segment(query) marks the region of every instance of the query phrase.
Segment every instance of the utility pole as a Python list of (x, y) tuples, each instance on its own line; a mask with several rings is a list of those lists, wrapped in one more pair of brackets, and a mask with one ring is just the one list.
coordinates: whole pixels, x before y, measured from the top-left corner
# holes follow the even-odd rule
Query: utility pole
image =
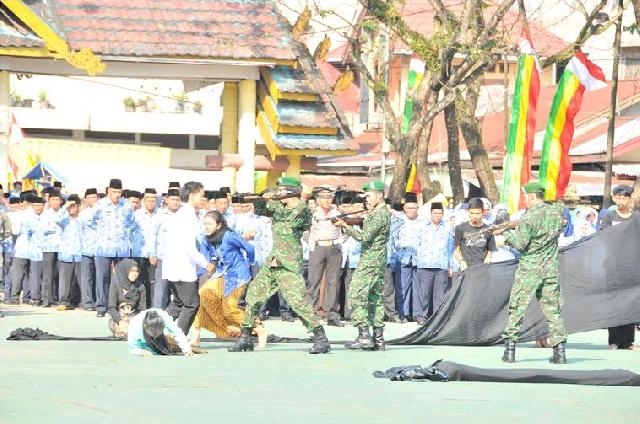
[[(608, 208), (611, 204), (612, 174), (612, 168), (615, 128), (615, 124), (617, 109), (618, 73), (621, 40), (622, 18), (621, 13), (617, 21), (614, 41), (612, 79), (611, 91), (610, 110), (607, 135), (607, 147), (605, 169), (605, 180), (603, 198), (603, 209)], [(622, 11), (623, 5), (623, 0), (618, 0), (618, 10)]]

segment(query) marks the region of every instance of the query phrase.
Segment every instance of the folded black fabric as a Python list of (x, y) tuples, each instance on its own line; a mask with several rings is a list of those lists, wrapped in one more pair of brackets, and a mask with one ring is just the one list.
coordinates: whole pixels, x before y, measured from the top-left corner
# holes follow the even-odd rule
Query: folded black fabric
[[(640, 230), (640, 213), (615, 227), (607, 228), (560, 251), (559, 258), (560, 268), (559, 279), (564, 298), (562, 314), (568, 333), (576, 333), (640, 322)], [(471, 267), (453, 281), (451, 289), (440, 308), (416, 331), (404, 337), (389, 341), (388, 344), (478, 345), (489, 345), (502, 342), (501, 334), (506, 324), (510, 291), (513, 284), (517, 262), (513, 261)], [(538, 302), (534, 299), (525, 315), (521, 330), (520, 341), (529, 341), (548, 336), (548, 328)]]
[(27, 327), (25, 328), (18, 328), (10, 333), (6, 340), (21, 341), (49, 341), (53, 340), (62, 341), (121, 341), (126, 339), (111, 337), (113, 336), (101, 337), (68, 337), (51, 334), (37, 328), (35, 329)]
[(496, 369), (478, 368), (452, 362), (440, 360), (428, 367), (415, 366), (394, 367), (384, 371), (374, 371), (373, 376), (379, 378), (387, 378), (393, 381), (466, 381), (489, 382), (520, 383), (569, 384), (603, 386), (640, 386), (640, 375), (627, 370), (619, 369), (597, 370), (570, 370), (548, 369)]

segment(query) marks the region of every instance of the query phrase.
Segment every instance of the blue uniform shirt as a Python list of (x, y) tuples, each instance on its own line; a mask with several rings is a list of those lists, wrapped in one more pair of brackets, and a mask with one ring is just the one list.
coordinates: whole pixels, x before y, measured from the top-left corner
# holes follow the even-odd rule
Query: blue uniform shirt
[(14, 257), (18, 258), (27, 259), (34, 261), (42, 261), (42, 239), (41, 216), (36, 214), (32, 209), (26, 209), (21, 216), (22, 219), (19, 234), (16, 240), (14, 251)]
[(102, 199), (92, 208), (93, 214), (89, 225), (101, 236), (96, 238), (95, 249), (95, 256), (104, 257), (128, 257), (130, 248), (129, 243), (129, 238), (132, 228), (135, 223), (134, 213), (129, 203), (125, 199), (120, 199), (115, 205), (108, 197)]
[(148, 258), (156, 255), (156, 245), (153, 222), (154, 216), (158, 214), (156, 209), (153, 213), (149, 213), (144, 209), (140, 209), (135, 212), (135, 223), (132, 230), (132, 246), (131, 244), (132, 257)]
[(67, 215), (64, 219), (59, 222), (62, 231), (60, 239), (61, 241), (58, 257), (59, 260), (63, 262), (81, 262), (82, 252), (83, 223), (80, 217), (73, 218)]
[(418, 231), (419, 237), (417, 253), (417, 264), (418, 268), (431, 268), (448, 270), (451, 266), (451, 259), (454, 249), (453, 236), (451, 228), (443, 219), (437, 226), (429, 221), (423, 221)]
[(57, 212), (50, 208), (44, 210), (41, 215), (41, 223), (43, 232), (42, 235), (42, 248), (43, 252), (58, 252), (60, 247), (60, 241), (62, 230), (58, 224), (66, 215), (66, 209), (61, 208)]

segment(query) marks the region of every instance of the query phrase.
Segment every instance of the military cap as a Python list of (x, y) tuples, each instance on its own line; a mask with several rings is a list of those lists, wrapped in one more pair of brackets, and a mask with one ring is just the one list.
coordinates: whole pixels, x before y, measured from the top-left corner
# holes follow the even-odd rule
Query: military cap
[(544, 187), (540, 182), (536, 181), (532, 181), (528, 183), (523, 187), (523, 191), (526, 193), (542, 193), (545, 191)]
[(300, 188), (301, 186), (301, 182), (299, 178), (294, 176), (285, 176), (277, 179), (277, 185), (280, 186), (291, 187)]
[(373, 191), (378, 192), (384, 192), (384, 184), (383, 182), (379, 180), (374, 180), (376, 181), (372, 181), (365, 184), (364, 185), (362, 189), (365, 192), (369, 192)]

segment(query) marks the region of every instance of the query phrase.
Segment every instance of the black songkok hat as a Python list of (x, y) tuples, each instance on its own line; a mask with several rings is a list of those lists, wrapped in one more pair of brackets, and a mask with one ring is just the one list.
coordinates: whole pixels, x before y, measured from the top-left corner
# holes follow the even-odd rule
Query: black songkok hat
[(433, 202), (431, 205), (431, 210), (444, 210), (443, 205), (441, 202)]
[(85, 191), (85, 195), (83, 196), (87, 197), (89, 195), (97, 195), (98, 193), (96, 188), (89, 188)]
[(129, 190), (126, 197), (129, 198), (134, 197), (140, 199), (142, 198), (142, 193), (141, 193), (138, 191), (133, 190)]
[(228, 194), (221, 190), (217, 191), (213, 191), (212, 193), (213, 199), (226, 199)]
[(403, 204), (401, 202), (397, 201), (395, 202), (393, 202), (392, 207), (395, 211), (399, 211), (397, 212), (403, 211)]
[(404, 196), (405, 203), (417, 203), (417, 194), (412, 192), (406, 192)]
[(114, 189), (122, 189), (122, 181), (119, 179), (111, 179), (108, 187)]
[(211, 200), (214, 199), (214, 191), (210, 190), (205, 190), (204, 195), (204, 196), (207, 200)]
[(170, 188), (167, 193), (167, 197), (180, 197), (180, 190), (176, 188)]
[(53, 183), (53, 187), (58, 188), (62, 188), (62, 182), (58, 181), (56, 181)]
[(55, 197), (61, 198), (62, 197), (60, 191), (58, 190), (53, 189), (49, 191), (49, 196), (50, 198)]
[(21, 199), (16, 197), (13, 197), (9, 199), (9, 203), (12, 204), (19, 204), (21, 201)]
[(229, 187), (220, 187), (220, 189), (219, 191), (225, 194), (225, 198), (227, 194), (231, 193), (231, 191)]
[(156, 191), (155, 188), (145, 188), (144, 194), (154, 194), (154, 195), (158, 193)]
[(71, 202), (75, 202), (76, 204), (80, 205), (81, 202), (79, 196), (76, 194), (72, 194), (68, 197), (67, 201)]
[(39, 196), (33, 196), (30, 198), (30, 202), (36, 204), (43, 204), (44, 202), (43, 198)]
[(169, 186), (167, 187), (172, 188), (178, 188), (179, 190), (180, 186), (180, 183), (178, 182), (169, 182)]

